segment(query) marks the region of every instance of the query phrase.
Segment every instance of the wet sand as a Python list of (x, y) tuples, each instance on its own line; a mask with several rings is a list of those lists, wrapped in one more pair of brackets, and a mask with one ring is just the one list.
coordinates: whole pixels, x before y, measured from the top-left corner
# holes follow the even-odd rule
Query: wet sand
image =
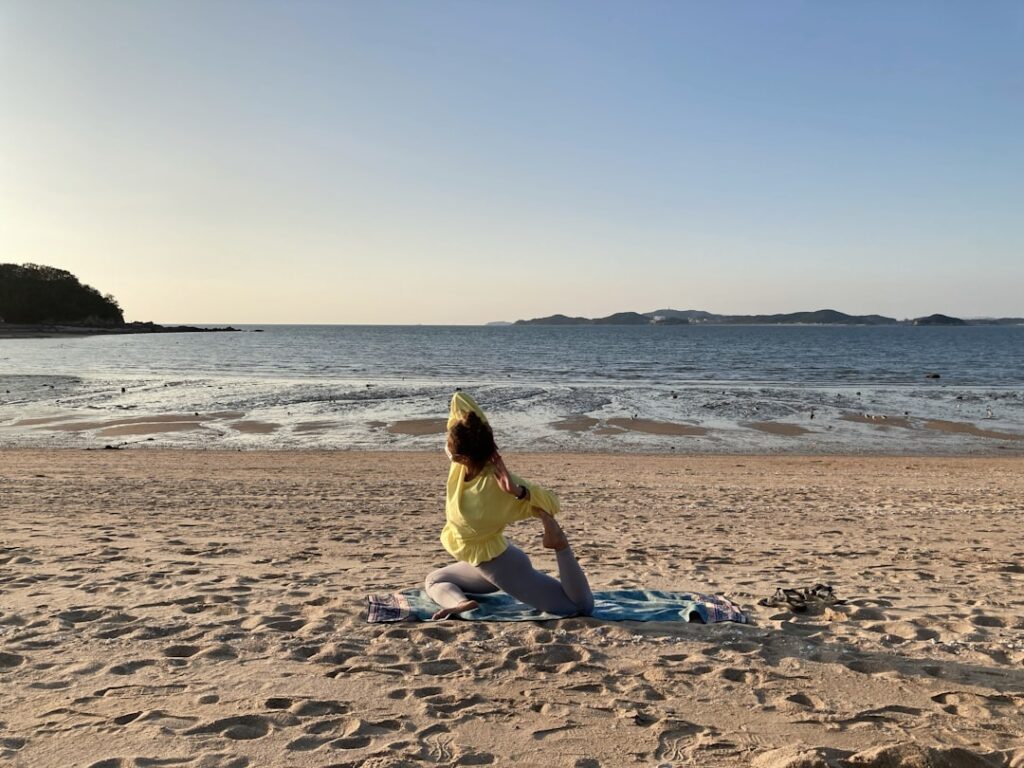
[(447, 418), (427, 418), (421, 419), (401, 420), (388, 425), (387, 430), (390, 434), (419, 436), (445, 433), (446, 430)]
[(651, 435), (668, 436), (702, 436), (708, 433), (708, 429), (693, 425), (647, 419), (614, 417), (603, 421), (592, 417), (580, 415), (550, 423), (552, 428), (562, 431), (577, 433), (591, 432), (597, 435), (616, 435), (628, 431)]
[(240, 421), (229, 422), (228, 426), (239, 432), (247, 434), (271, 434), (281, 428), (280, 424), (255, 420), (238, 420)]
[[(500, 443), (507, 449), (561, 452), (615, 452), (731, 454), (784, 453), (799, 454), (1024, 455), (1024, 429), (1019, 422), (1007, 420), (949, 419), (899, 415), (894, 411), (873, 413), (831, 409), (776, 417), (720, 418), (714, 404), (693, 418), (663, 419), (616, 415), (600, 416), (581, 413), (531, 423), (529, 419), (508, 431), (504, 417), (497, 420)], [(16, 409), (0, 405), (0, 448), (103, 448), (146, 444), (158, 447), (289, 450), (337, 449), (382, 450), (439, 450), (447, 421), (441, 417), (396, 418), (390, 405), (382, 407), (388, 417), (369, 419), (361, 409), (332, 409), (322, 418), (303, 418), (289, 407), (259, 408), (251, 411), (223, 410), (219, 402), (210, 410), (156, 412), (126, 404), (115, 409), (68, 408), (58, 399), (45, 409)]]
[(688, 436), (703, 436), (709, 431), (705, 428), (692, 425), (636, 418), (629, 419), (625, 418), (610, 418), (607, 423), (611, 426), (626, 430), (657, 435)]
[(968, 435), (999, 440), (1010, 440), (1017, 441), (1024, 440), (1024, 434), (1011, 433), (979, 428), (975, 424), (942, 420), (931, 420), (924, 424), (926, 428), (947, 433)]
[(880, 428), (897, 427), (905, 429), (913, 429), (914, 427), (909, 418), (898, 416), (891, 416), (887, 414), (862, 414), (848, 413), (839, 417), (841, 420), (856, 423), (869, 424)]
[[(536, 624), (444, 623), (367, 625), (364, 595), (417, 585), (429, 570), (448, 561), (438, 542), (446, 461), (437, 453), (8, 450), (0, 453), (3, 525), (0, 529), (0, 760), (14, 766), (185, 767), (494, 765), (578, 766), (669, 765), (732, 766), (975, 766), (1024, 764), (1024, 551), (1019, 537), (1024, 463), (1020, 458), (913, 458), (507, 454), (511, 469), (554, 488), (565, 504), (564, 525), (596, 588), (655, 587), (725, 593), (749, 610), (753, 625), (610, 624), (580, 617)], [(755, 605), (777, 587), (831, 583), (845, 603), (801, 613)], [(522, 522), (508, 531), (542, 568), (554, 567), (534, 525)]]
[(586, 416), (575, 416), (550, 423), (552, 427), (559, 430), (573, 432), (583, 432), (592, 429), (601, 423), (598, 419)]
[(790, 437), (797, 437), (807, 434), (812, 431), (806, 428), (793, 424), (781, 422), (750, 422), (741, 424), (742, 426), (769, 434)]

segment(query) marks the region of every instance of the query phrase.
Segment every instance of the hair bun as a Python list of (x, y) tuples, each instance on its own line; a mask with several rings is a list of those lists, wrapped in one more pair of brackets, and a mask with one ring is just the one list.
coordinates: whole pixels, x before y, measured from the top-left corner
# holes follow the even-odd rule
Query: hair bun
[(467, 411), (452, 427), (449, 432), (447, 445), (450, 453), (459, 461), (477, 470), (488, 462), (497, 449), (491, 427), (476, 411)]

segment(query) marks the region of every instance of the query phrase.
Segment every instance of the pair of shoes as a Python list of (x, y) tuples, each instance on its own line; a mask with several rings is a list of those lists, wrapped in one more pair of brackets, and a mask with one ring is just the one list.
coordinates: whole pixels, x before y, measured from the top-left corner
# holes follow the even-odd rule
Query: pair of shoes
[(772, 596), (758, 600), (758, 605), (777, 607), (787, 607), (795, 613), (801, 613), (806, 612), (807, 608), (806, 599), (801, 591), (797, 589), (779, 587)]
[(835, 597), (834, 590), (831, 585), (817, 584), (812, 587), (803, 589), (805, 600), (816, 601), (828, 604), (834, 604), (842, 602)]
[(758, 605), (778, 607), (787, 607), (795, 613), (807, 612), (808, 604), (833, 605), (845, 602), (836, 598), (833, 586), (819, 583), (810, 587), (798, 588), (777, 588), (772, 596), (758, 601)]

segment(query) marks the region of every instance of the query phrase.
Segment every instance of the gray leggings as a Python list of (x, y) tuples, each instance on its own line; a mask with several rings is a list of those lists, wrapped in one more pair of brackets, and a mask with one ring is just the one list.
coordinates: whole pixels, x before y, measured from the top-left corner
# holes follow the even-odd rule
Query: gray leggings
[(521, 550), (510, 544), (505, 552), (489, 561), (474, 566), (464, 562), (457, 562), (431, 572), (425, 580), (425, 588), (428, 595), (443, 608), (452, 608), (467, 600), (466, 593), (487, 594), (502, 590), (524, 603), (539, 610), (563, 616), (575, 614), (590, 615), (594, 605), (593, 596), (587, 579), (569, 546), (556, 553), (559, 575), (557, 580), (534, 569), (528, 556)]

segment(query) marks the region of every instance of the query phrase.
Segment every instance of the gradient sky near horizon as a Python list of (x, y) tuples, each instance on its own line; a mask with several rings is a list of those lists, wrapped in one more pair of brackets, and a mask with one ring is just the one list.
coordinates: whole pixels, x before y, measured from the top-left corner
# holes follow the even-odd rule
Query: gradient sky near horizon
[(732, 313), (779, 312), (822, 308), (910, 317), (938, 311), (961, 316), (1024, 315), (1024, 2), (865, 1), (857, 2), (262, 2), (251, 0), (148, 2), (3, 0), (0, 4), (0, 261), (58, 265), (120, 300), (128, 318), (162, 322), (475, 323), (563, 313), (592, 316), (669, 307)]

